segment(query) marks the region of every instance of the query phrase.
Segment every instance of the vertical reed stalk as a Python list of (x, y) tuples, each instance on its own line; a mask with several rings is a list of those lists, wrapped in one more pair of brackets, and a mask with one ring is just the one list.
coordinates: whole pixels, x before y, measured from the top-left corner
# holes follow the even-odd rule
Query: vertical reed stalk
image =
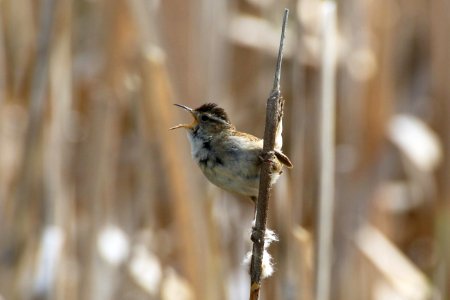
[(321, 87), (320, 112), (320, 180), (318, 222), (318, 231), (316, 265), (315, 292), (315, 300), (325, 300), (330, 298), (330, 279), (332, 258), (333, 240), (334, 183), (335, 163), (335, 147), (334, 143), (335, 123), (335, 70), (336, 48), (336, 4), (331, 1), (325, 1), (323, 8), (323, 33)]

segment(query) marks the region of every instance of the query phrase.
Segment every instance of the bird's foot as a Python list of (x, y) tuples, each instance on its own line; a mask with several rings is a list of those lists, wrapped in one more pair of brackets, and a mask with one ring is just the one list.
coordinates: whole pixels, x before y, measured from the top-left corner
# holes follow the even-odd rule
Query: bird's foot
[(278, 161), (275, 151), (271, 151), (267, 152), (261, 152), (259, 156), (258, 156), (261, 162), (264, 163), (269, 163), (270, 167), (270, 173), (275, 174), (281, 174), (281, 165)]
[(274, 163), (276, 158), (275, 153), (274, 151), (270, 151), (266, 152), (261, 152), (259, 156), (257, 157), (259, 158), (261, 162), (267, 162), (272, 164)]

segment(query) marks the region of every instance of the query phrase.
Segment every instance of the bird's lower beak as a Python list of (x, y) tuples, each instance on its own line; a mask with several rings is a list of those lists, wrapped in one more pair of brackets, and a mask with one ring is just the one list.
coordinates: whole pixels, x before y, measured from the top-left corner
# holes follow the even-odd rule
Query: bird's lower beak
[(190, 124), (180, 124), (170, 128), (169, 130), (177, 129), (178, 128), (182, 128), (191, 129), (195, 127), (198, 123), (196, 115), (194, 112), (194, 110), (186, 106), (179, 104), (174, 104), (174, 105), (182, 108), (190, 112), (194, 119), (194, 121)]

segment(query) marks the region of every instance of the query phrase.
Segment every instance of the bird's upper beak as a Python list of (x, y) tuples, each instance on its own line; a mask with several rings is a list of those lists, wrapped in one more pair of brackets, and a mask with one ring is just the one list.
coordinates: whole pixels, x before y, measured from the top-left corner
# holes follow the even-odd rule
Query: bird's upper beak
[(197, 117), (195, 111), (191, 108), (188, 107), (184, 105), (178, 104), (174, 104), (174, 105), (182, 108), (190, 112), (194, 119), (192, 123), (190, 124), (180, 124), (170, 128), (170, 130), (181, 128), (191, 129), (195, 127), (198, 123)]

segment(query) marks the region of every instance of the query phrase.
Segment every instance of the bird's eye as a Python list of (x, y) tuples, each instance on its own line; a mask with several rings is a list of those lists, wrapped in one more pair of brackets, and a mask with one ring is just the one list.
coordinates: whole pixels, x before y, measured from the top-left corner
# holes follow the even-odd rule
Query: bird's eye
[(205, 115), (202, 115), (201, 118), (202, 121), (208, 121), (209, 119), (209, 117)]

